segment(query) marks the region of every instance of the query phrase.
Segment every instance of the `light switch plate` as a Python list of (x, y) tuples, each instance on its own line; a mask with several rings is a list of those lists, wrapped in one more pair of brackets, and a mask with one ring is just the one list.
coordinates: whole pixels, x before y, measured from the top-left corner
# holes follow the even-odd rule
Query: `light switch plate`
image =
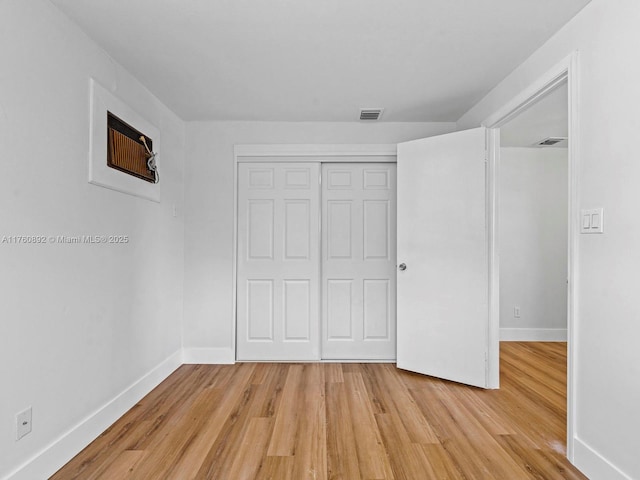
[(23, 437), (31, 432), (32, 428), (32, 408), (30, 407), (25, 410), (21, 412), (16, 415), (16, 440), (19, 440)]
[(581, 234), (604, 233), (604, 225), (603, 208), (597, 208), (595, 209), (582, 209), (580, 216)]

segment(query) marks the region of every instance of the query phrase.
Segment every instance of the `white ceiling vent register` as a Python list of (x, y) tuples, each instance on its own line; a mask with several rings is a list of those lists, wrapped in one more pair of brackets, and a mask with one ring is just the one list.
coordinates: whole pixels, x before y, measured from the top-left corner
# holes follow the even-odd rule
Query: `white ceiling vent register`
[(553, 147), (551, 146), (560, 147), (566, 147), (568, 138), (566, 137), (548, 137), (536, 143), (532, 146), (539, 147)]
[(364, 109), (364, 108), (360, 110), (360, 120), (378, 120), (382, 114), (384, 110), (383, 108), (368, 108)]

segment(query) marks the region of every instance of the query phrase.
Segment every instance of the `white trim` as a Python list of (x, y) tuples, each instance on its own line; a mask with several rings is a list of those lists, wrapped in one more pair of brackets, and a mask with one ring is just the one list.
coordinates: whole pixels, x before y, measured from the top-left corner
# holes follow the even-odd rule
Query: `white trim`
[(239, 157), (238, 163), (243, 163), (247, 162), (254, 163), (271, 163), (275, 162), (282, 163), (304, 163), (308, 162), (323, 163), (342, 163), (346, 162), (351, 163), (396, 163), (396, 155), (347, 155), (341, 154), (339, 155), (324, 155), (310, 156), (300, 155), (280, 156), (276, 155), (270, 156), (245, 156)]
[(553, 91), (559, 85), (568, 78), (574, 58), (578, 56), (576, 51), (558, 63), (537, 80), (531, 84), (499, 109), (483, 121), (482, 125), (488, 128), (498, 128), (507, 123), (512, 119)]
[(233, 219), (232, 242), (232, 310), (231, 353), (235, 362), (237, 356), (237, 280), (238, 258), (238, 248), (237, 246), (238, 238), (238, 168), (239, 156), (241, 155), (242, 145), (234, 145), (234, 152), (233, 175)]
[(574, 438), (574, 462), (588, 478), (596, 479), (619, 480), (632, 480), (632, 477), (623, 472), (601, 455), (594, 449), (585, 443), (579, 438)]
[(568, 130), (569, 134), (568, 159), (569, 188), (568, 217), (569, 221), (568, 252), (567, 318), (568, 338), (567, 373), (567, 458), (574, 463), (574, 439), (576, 435), (577, 389), (577, 347), (578, 343), (577, 328), (579, 317), (577, 309), (578, 303), (578, 287), (577, 283), (579, 268), (579, 206), (580, 184), (578, 175), (580, 154), (579, 127), (579, 56), (577, 51), (568, 60)]
[[(549, 93), (564, 81), (568, 83), (568, 110), (569, 144), (568, 152), (569, 196), (568, 216), (569, 220), (568, 245), (567, 334), (568, 344), (567, 367), (567, 458), (574, 464), (575, 413), (576, 409), (576, 357), (577, 287), (576, 283), (578, 268), (578, 215), (579, 181), (578, 177), (579, 165), (579, 124), (579, 109), (578, 78), (579, 56), (577, 50), (564, 59), (497, 111), (485, 119), (481, 124), (490, 129), (497, 129)], [(494, 142), (500, 138), (494, 134), (488, 136), (489, 142), (489, 184), (495, 189), (498, 184), (499, 154), (499, 145)], [(499, 275), (490, 275), (490, 331), (499, 328), (499, 310), (495, 294), (499, 286)], [(490, 257), (490, 272), (499, 272), (498, 238), (495, 229), (490, 237), (489, 251), (497, 253)], [(497, 197), (493, 192), (489, 192), (490, 212), (496, 216), (496, 223), (490, 227), (496, 229), (497, 223)], [(489, 379), (499, 374), (499, 365), (489, 362)]]
[(500, 328), (500, 341), (513, 341), (536, 342), (566, 342), (568, 337), (567, 334), (567, 329), (531, 328)]
[(351, 157), (355, 157), (364, 156), (368, 157), (383, 156), (396, 156), (397, 152), (397, 144), (276, 144), (272, 145), (264, 144), (239, 144), (234, 147), (235, 158), (244, 157), (317, 157), (321, 156), (334, 157), (338, 156)]
[(374, 163), (378, 162), (395, 163), (397, 154), (397, 144), (250, 144), (236, 144), (234, 148), (233, 213), (233, 231), (232, 296), (233, 300), (232, 309), (233, 324), (232, 329), (232, 358), (237, 360), (237, 257), (238, 179), (238, 163), (245, 162), (288, 162), (367, 162)]
[(500, 129), (486, 129), (487, 135), (486, 181), (487, 185), (487, 232), (488, 238), (487, 242), (488, 254), (488, 306), (489, 312), (488, 333), (487, 380), (486, 384), (488, 389), (497, 389), (500, 385), (500, 354), (499, 343), (500, 339), (499, 322), (499, 312), (500, 308), (499, 297), (499, 250), (498, 245), (499, 219), (497, 213), (497, 207), (499, 203), (499, 190), (497, 182), (499, 175), (499, 150), (491, 146), (500, 145)]
[(30, 480), (50, 477), (124, 414), (141, 399), (156, 387), (181, 365), (182, 353), (177, 351), (108, 402), (89, 415), (35, 455), (30, 459), (3, 478), (3, 480)]
[(337, 363), (341, 364), (356, 363), (370, 364), (385, 363), (395, 364), (397, 359), (393, 359), (330, 359), (308, 360), (297, 360), (293, 361), (289, 360), (246, 360), (242, 362), (257, 363), (284, 363), (282, 364), (315, 363), (328, 364)]
[(394, 364), (397, 362), (396, 358), (391, 359), (383, 358), (376, 358), (372, 359), (323, 359), (318, 362), (321, 363), (328, 363), (326, 364), (335, 363), (347, 364), (350, 363), (369, 363), (373, 364), (378, 363), (390, 363)]
[(231, 348), (223, 347), (225, 348), (187, 348), (183, 349), (183, 355), (182, 360), (183, 364), (235, 364), (235, 351)]

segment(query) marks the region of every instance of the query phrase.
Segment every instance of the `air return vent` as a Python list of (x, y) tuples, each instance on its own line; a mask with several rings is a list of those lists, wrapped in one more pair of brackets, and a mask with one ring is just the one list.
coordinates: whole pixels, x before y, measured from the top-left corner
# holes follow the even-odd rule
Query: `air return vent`
[(149, 160), (152, 156), (153, 142), (150, 138), (128, 124), (107, 110), (107, 137), (108, 141), (107, 150), (107, 165), (110, 167), (152, 183), (157, 183), (159, 179), (156, 169), (150, 167)]
[(380, 108), (369, 108), (365, 109), (361, 109), (360, 112), (360, 120), (378, 120), (382, 114), (384, 109)]
[(562, 147), (566, 146), (567, 137), (549, 137), (535, 143), (533, 146), (540, 147), (552, 147), (550, 146)]

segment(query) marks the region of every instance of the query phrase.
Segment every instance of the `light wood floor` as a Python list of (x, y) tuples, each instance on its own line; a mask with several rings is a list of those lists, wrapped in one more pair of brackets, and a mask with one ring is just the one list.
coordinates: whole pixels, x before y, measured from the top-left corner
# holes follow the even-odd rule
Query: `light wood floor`
[(55, 480), (86, 479), (213, 479), (217, 480), (256, 479), (292, 480), (315, 479), (470, 479), (585, 479), (565, 458), (566, 376), (566, 343), (503, 343), (501, 347), (501, 390), (486, 391), (397, 370), (393, 364), (301, 364), (243, 363), (230, 366), (184, 365), (51, 478)]

